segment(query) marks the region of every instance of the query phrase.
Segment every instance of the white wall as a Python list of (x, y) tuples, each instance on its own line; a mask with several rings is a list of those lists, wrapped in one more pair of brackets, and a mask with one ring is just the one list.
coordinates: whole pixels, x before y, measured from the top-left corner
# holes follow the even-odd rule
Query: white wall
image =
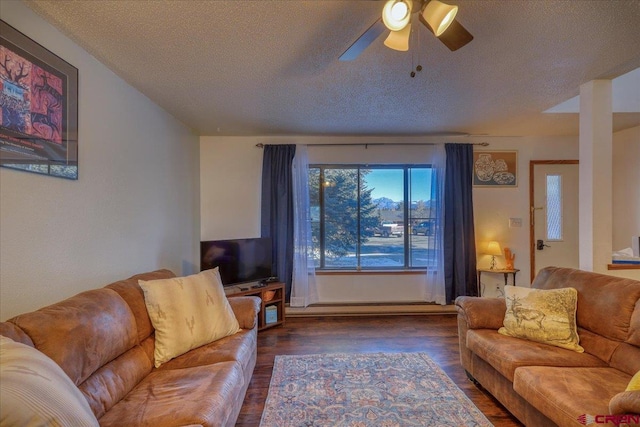
[[(260, 236), (260, 201), (262, 150), (255, 147), (255, 143), (293, 143), (312, 144), (316, 143), (405, 142), (442, 142), (444, 138), (384, 137), (209, 137), (201, 137), (201, 239), (209, 240)], [(448, 138), (454, 142), (490, 142), (488, 149), (503, 150), (518, 150), (519, 170), (518, 174), (519, 186), (513, 189), (474, 188), (474, 203), (476, 236), (479, 252), (486, 241), (496, 239), (516, 252), (516, 268), (520, 269), (518, 284), (529, 285), (529, 215), (528, 170), (529, 160), (553, 160), (578, 159), (578, 142), (576, 137), (551, 138), (463, 138)], [(423, 277), (414, 275), (378, 276), (362, 273), (344, 276), (318, 276), (320, 302), (335, 302), (410, 301), (421, 300), (423, 295)], [(352, 162), (357, 163), (419, 163), (417, 152), (425, 148), (403, 147), (311, 147), (309, 151), (310, 163)], [(492, 278), (483, 276), (488, 296), (495, 292), (495, 284), (503, 283), (502, 277)], [(509, 229), (507, 220), (511, 217), (522, 217), (522, 227)], [(478, 266), (488, 266), (490, 257), (478, 254)], [(394, 286), (388, 286), (391, 280)]]
[(262, 150), (256, 147), (257, 139), (237, 137), (200, 137), (200, 170), (201, 200), (200, 209), (201, 225), (200, 234), (201, 240), (212, 240), (260, 237), (261, 178), (262, 162)]
[(618, 132), (613, 134), (613, 214), (613, 250), (618, 250), (630, 247), (632, 236), (640, 236), (640, 126)]
[[(477, 264), (479, 268), (488, 268), (492, 257), (482, 253), (488, 242), (494, 240), (498, 241), (502, 248), (509, 247), (515, 255), (514, 267), (521, 270), (516, 275), (516, 284), (523, 286), (530, 286), (530, 250), (529, 235), (530, 231), (529, 196), (529, 161), (534, 160), (574, 160), (578, 158), (578, 137), (560, 137), (538, 138), (528, 137), (511, 140), (507, 138), (495, 138), (487, 149), (518, 151), (518, 186), (514, 188), (474, 188), (474, 208), (476, 243), (478, 253)], [(498, 296), (504, 287), (504, 279), (502, 275), (482, 274), (482, 284), (485, 296)], [(509, 228), (509, 218), (522, 218), (522, 227)], [(499, 268), (505, 268), (505, 257), (495, 257)], [(509, 276), (509, 284), (513, 283)]]
[(198, 138), (180, 123), (19, 2), (2, 1), (0, 5), (2, 19), (79, 69), (79, 181), (73, 181), (0, 168), (0, 316), (2, 320), (65, 298), (81, 291), (98, 287), (134, 274), (160, 268), (170, 268), (177, 274), (196, 272), (199, 253), (199, 189)]

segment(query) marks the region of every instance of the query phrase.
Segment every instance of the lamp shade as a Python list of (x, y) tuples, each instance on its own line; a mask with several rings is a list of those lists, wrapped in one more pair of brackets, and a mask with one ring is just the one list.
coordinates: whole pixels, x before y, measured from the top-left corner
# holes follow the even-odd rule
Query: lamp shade
[(409, 43), (411, 27), (411, 24), (409, 24), (402, 29), (398, 31), (390, 31), (389, 35), (384, 42), (385, 46), (398, 51), (408, 51), (409, 47)]
[(421, 15), (424, 21), (437, 38), (444, 33), (453, 21), (456, 15), (458, 10), (457, 6), (448, 5), (437, 0), (431, 0), (426, 5)]
[(388, 0), (383, 7), (382, 19), (386, 27), (392, 31), (400, 31), (408, 25), (410, 21), (412, 9), (412, 0)]
[(502, 255), (502, 251), (500, 245), (497, 241), (490, 241), (487, 246), (485, 253), (489, 255), (497, 256)]

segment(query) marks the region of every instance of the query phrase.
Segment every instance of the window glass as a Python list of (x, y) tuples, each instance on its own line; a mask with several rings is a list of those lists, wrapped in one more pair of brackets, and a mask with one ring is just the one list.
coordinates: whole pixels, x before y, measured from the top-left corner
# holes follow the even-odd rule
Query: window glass
[(404, 267), (404, 186), (404, 170), (399, 168), (391, 169), (375, 168), (377, 169), (361, 169), (361, 175), (362, 189), (360, 197), (361, 227), (361, 243), (360, 266), (365, 267)]
[(431, 168), (412, 168), (409, 170), (410, 184), (410, 206), (409, 211), (410, 225), (411, 267), (427, 267), (429, 264), (429, 258), (434, 256), (433, 249), (434, 251), (435, 212), (431, 196)]
[(547, 240), (562, 240), (562, 175), (547, 175), (546, 204), (546, 208)]
[(323, 236), (324, 248), (325, 267), (334, 268), (357, 267), (356, 252), (358, 241), (358, 169), (324, 169), (322, 188), (324, 195), (324, 212), (323, 216), (324, 224), (324, 232)]
[(310, 167), (308, 171), (309, 194), (311, 229), (311, 236), (314, 250), (313, 253), (314, 266), (319, 269), (320, 265), (320, 169), (316, 167)]

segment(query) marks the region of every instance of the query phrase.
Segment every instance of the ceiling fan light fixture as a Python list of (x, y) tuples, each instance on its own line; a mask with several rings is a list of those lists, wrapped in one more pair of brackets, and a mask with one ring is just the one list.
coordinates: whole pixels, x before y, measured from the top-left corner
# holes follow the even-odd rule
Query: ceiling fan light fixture
[(426, 5), (421, 15), (429, 28), (437, 38), (438, 37), (443, 34), (454, 20), (459, 7), (446, 4), (437, 0), (431, 0)]
[(394, 50), (401, 51), (409, 51), (409, 43), (411, 27), (410, 23), (402, 29), (398, 31), (391, 31), (388, 37), (384, 40), (384, 45)]
[(412, 10), (412, 0), (388, 0), (383, 7), (382, 19), (386, 27), (392, 31), (399, 31), (406, 27), (409, 24)]
[(407, 16), (408, 10), (406, 3), (399, 1), (401, 2), (396, 2), (391, 8), (391, 15), (394, 20), (399, 21), (403, 19)]

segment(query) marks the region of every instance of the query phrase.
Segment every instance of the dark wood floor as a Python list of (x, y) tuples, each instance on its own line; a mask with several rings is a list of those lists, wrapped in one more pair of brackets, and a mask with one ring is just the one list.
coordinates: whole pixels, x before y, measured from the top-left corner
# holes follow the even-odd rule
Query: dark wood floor
[(419, 315), (413, 316), (345, 317), (287, 318), (285, 327), (278, 327), (262, 331), (258, 335), (258, 355), (256, 367), (236, 425), (240, 427), (253, 427), (259, 425), (271, 377), (275, 355), (350, 352), (425, 352), (435, 361), (487, 417), (497, 427), (518, 426), (522, 425), (487, 392), (476, 388), (467, 378), (459, 362), (457, 327), (455, 315)]

